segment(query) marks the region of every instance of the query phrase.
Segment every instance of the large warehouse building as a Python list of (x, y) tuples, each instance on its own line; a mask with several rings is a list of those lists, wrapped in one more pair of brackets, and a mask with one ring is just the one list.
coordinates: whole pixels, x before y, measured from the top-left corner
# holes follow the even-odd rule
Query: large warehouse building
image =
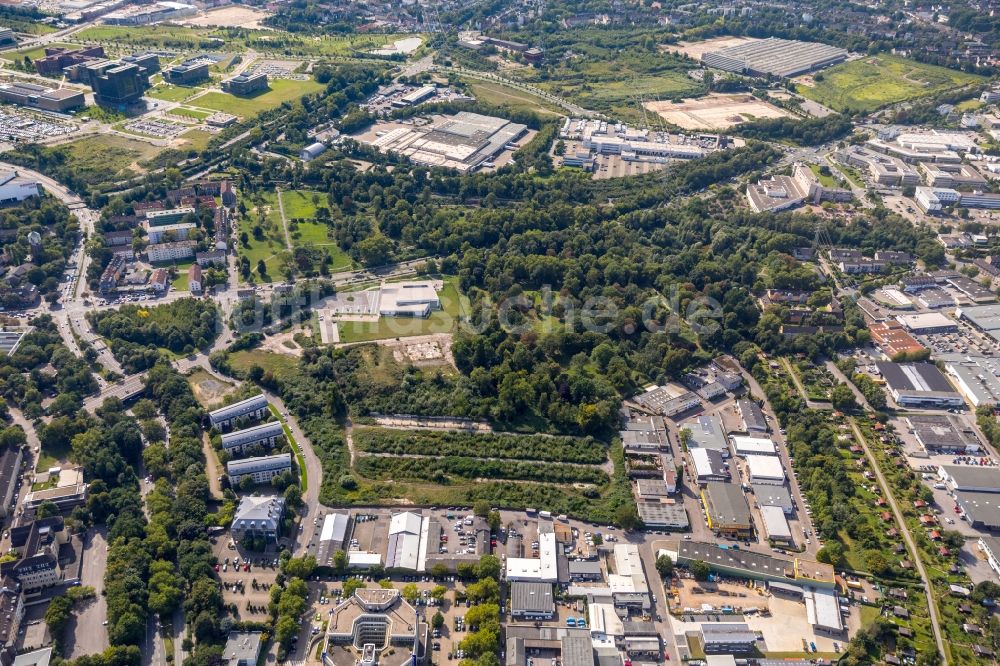
[(411, 125), (392, 129), (375, 138), (370, 144), (381, 151), (402, 154), (418, 164), (451, 168), (466, 172), (475, 170), (503, 151), (505, 147), (521, 138), (528, 131), (525, 125), (510, 122), (504, 119), (468, 112), (461, 112), (452, 116), (437, 117), (434, 122), (424, 126)]
[(965, 307), (961, 307), (956, 310), (956, 314), (960, 319), (964, 319), (978, 329), (991, 337), (995, 340), (1000, 341), (1000, 305), (993, 304)]
[(897, 404), (902, 407), (947, 408), (964, 406), (964, 401), (961, 395), (955, 390), (937, 367), (930, 363), (902, 364), (878, 361), (876, 365), (878, 371), (885, 380), (890, 393)]
[(85, 98), (82, 92), (68, 88), (55, 88), (23, 82), (0, 83), (0, 101), (6, 102), (49, 111), (63, 113), (73, 109), (85, 106)]
[(707, 66), (732, 72), (757, 76), (772, 75), (782, 77), (792, 77), (829, 66), (846, 60), (848, 53), (845, 49), (824, 44), (774, 38), (768, 38), (704, 53), (701, 60)]

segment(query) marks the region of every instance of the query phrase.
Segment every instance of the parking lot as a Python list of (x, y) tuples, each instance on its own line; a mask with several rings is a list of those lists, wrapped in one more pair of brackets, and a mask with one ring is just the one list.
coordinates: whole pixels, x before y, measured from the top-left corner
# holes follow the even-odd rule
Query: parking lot
[(189, 128), (185, 126), (151, 119), (143, 119), (123, 125), (125, 129), (131, 132), (158, 138), (172, 138)]
[(54, 114), (50, 115), (13, 106), (4, 105), (0, 110), (0, 138), (15, 143), (32, 143), (64, 137), (79, 132), (79, 126), (74, 122)]
[(279, 569), (276, 565), (277, 557), (276, 553), (248, 553), (231, 546), (229, 538), (219, 538), (213, 549), (217, 559), (216, 571), (223, 588), (223, 602), (236, 607), (237, 620), (263, 621), (267, 616), (267, 609), (270, 599), (270, 588), (274, 583)]

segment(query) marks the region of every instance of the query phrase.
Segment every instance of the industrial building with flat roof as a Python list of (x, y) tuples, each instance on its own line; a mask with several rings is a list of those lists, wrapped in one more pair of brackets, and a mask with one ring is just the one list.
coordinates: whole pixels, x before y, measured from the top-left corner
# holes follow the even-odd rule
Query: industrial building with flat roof
[(678, 503), (673, 500), (640, 500), (637, 504), (637, 511), (641, 520), (646, 527), (675, 530), (686, 530), (690, 525), (688, 517), (682, 502)]
[(1000, 468), (988, 466), (958, 465), (941, 465), (938, 471), (939, 478), (946, 483), (950, 489), (963, 491), (1000, 493)]
[(975, 327), (996, 341), (1000, 342), (1000, 304), (992, 304), (990, 305), (964, 306), (956, 309), (956, 316), (967, 321)]
[(756, 649), (757, 634), (745, 623), (724, 623), (706, 622), (701, 624), (701, 641), (703, 650), (706, 655), (723, 654), (729, 655), (736, 654), (750, 654)]
[(676, 563), (687, 566), (694, 561), (700, 560), (708, 564), (712, 571), (740, 578), (798, 584), (831, 589), (835, 587), (835, 571), (831, 565), (801, 558), (783, 559), (771, 555), (722, 547), (714, 543), (691, 541), (681, 541), (678, 546)]
[(744, 457), (748, 475), (748, 479), (751, 483), (758, 484), (762, 484), (771, 483), (780, 485), (784, 483), (785, 479), (785, 473), (780, 458), (774, 455), (753, 455), (751, 454)]
[(0, 83), (0, 101), (16, 104), (27, 107), (62, 113), (85, 106), (84, 94), (80, 91), (68, 88), (56, 88), (23, 82)]
[(736, 73), (757, 76), (771, 75), (782, 77), (792, 77), (829, 66), (846, 60), (848, 53), (845, 49), (820, 43), (772, 38), (752, 41), (721, 49), (704, 53), (701, 57), (703, 65)]
[(731, 474), (721, 452), (717, 450), (700, 448), (691, 448), (688, 452), (692, 462), (694, 478), (700, 483), (706, 483), (710, 481), (724, 481), (730, 478)]
[(505, 147), (521, 138), (527, 131), (526, 125), (511, 122), (504, 119), (468, 112), (461, 112), (452, 116), (437, 117), (434, 122), (426, 126), (408, 126), (392, 129), (371, 141), (371, 145), (383, 152), (400, 154), (421, 165), (451, 168), (464, 172), (475, 170), (503, 151)]
[(543, 532), (538, 535), (539, 549), (537, 558), (509, 557), (506, 562), (505, 574), (507, 581), (533, 581), (551, 583), (558, 582), (558, 547), (555, 532)]
[(517, 581), (510, 583), (511, 617), (515, 619), (537, 620), (550, 619), (555, 615), (555, 606), (553, 592), (553, 587), (551, 583)]
[(958, 416), (950, 414), (919, 414), (907, 416), (905, 419), (909, 424), (918, 443), (929, 453), (971, 453), (980, 451), (981, 443), (973, 427)]
[(979, 356), (968, 356), (957, 354), (952, 357), (945, 359), (945, 370), (952, 379), (961, 394), (974, 408), (1000, 405), (1000, 361), (994, 358)]
[(690, 434), (687, 438), (687, 446), (688, 450), (699, 449), (704, 449), (717, 451), (721, 453), (723, 457), (728, 457), (728, 445), (722, 423), (716, 416), (702, 415), (684, 423), (679, 428), (680, 433), (686, 431)]
[(759, 405), (755, 402), (745, 398), (741, 398), (736, 401), (736, 407), (744, 424), (744, 428), (749, 432), (768, 432), (770, 429), (765, 416)]
[(709, 528), (717, 533), (729, 536), (751, 536), (753, 531), (753, 522), (748, 504), (741, 488), (731, 483), (721, 482), (709, 482), (701, 493), (702, 500)]
[(777, 448), (775, 442), (768, 438), (754, 437), (735, 435), (731, 437), (733, 448), (737, 456), (756, 455), (773, 456), (777, 455)]
[(972, 526), (993, 529), (1000, 528), (1000, 468), (988, 466), (958, 465), (941, 465), (938, 470), (938, 475), (952, 493), (956, 503)]
[(764, 505), (760, 507), (760, 512), (764, 528), (765, 535), (769, 540), (783, 543), (792, 544), (793, 540), (792, 534), (785, 514), (781, 507), (770, 505)]
[(222, 658), (225, 666), (256, 666), (260, 654), (262, 631), (254, 632), (232, 632), (228, 635)]
[(321, 528), (315, 555), (318, 566), (334, 567), (334, 556), (336, 552), (343, 550), (350, 524), (350, 516), (345, 512), (333, 511), (325, 516)]
[(637, 395), (633, 398), (634, 402), (648, 409), (664, 416), (673, 418), (701, 406), (701, 399), (694, 392), (684, 391), (676, 395), (665, 387), (657, 386)]
[(914, 333), (921, 334), (928, 334), (950, 332), (957, 330), (958, 325), (954, 320), (941, 313), (932, 312), (930, 313), (908, 314), (897, 315), (896, 320), (903, 326)]
[(786, 515), (791, 515), (794, 510), (794, 506), (789, 489), (786, 485), (781, 485), (761, 483), (750, 484), (758, 506), (779, 506)]
[(876, 366), (878, 371), (885, 380), (890, 393), (897, 404), (902, 407), (933, 407), (941, 408), (962, 407), (965, 403), (960, 394), (955, 390), (936, 366), (929, 363), (900, 364), (891, 362), (877, 361)]

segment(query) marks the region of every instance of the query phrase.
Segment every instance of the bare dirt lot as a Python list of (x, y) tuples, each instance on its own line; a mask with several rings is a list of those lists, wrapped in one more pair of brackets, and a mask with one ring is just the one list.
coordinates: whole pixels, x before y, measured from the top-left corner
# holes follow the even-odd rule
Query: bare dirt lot
[(711, 94), (705, 97), (675, 103), (668, 101), (651, 101), (645, 103), (645, 108), (657, 114), (668, 122), (683, 129), (692, 130), (718, 130), (725, 129), (744, 122), (761, 119), (788, 117), (789, 113), (767, 102), (746, 94)]
[(231, 5), (224, 7), (203, 12), (185, 21), (186, 25), (201, 26), (238, 27), (256, 29), (267, 29), (267, 26), (263, 25), (262, 21), (270, 16), (269, 12), (239, 5)]
[(732, 583), (699, 582), (691, 579), (682, 579), (677, 590), (676, 601), (671, 602), (672, 607), (700, 609), (704, 603), (717, 608), (728, 606), (746, 609), (751, 608), (763, 609), (768, 607), (768, 598), (755, 589), (744, 584)]
[(199, 370), (191, 374), (188, 378), (189, 383), (196, 397), (203, 406), (209, 406), (221, 404), (223, 399), (234, 387), (231, 383), (223, 381), (215, 377), (204, 371)]
[(680, 42), (675, 45), (662, 45), (661, 49), (667, 52), (676, 53), (689, 56), (694, 59), (699, 60), (704, 53), (731, 47), (760, 40), (751, 38), (739, 37), (719, 37), (717, 38), (703, 41), (691, 42)]

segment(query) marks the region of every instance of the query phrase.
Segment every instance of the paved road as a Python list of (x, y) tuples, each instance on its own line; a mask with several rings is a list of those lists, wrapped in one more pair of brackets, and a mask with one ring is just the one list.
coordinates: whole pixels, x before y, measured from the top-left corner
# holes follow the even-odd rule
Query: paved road
[(319, 492), (323, 476), (322, 465), (313, 448), (311, 442), (300, 428), (294, 416), (290, 413), (280, 397), (266, 390), (263, 393), (278, 410), (287, 424), (294, 438), (301, 448), (301, 453), (305, 463), (305, 473), (307, 481), (307, 489), (303, 494), (305, 512), (301, 524), (304, 530), (299, 534), (296, 548), (296, 555), (303, 555), (319, 528), (315, 523), (321, 509), (319, 498)]
[[(849, 417), (849, 423), (855, 437), (863, 449), (884, 495), (892, 511), (894, 518), (906, 545), (910, 558), (914, 563), (924, 585), (932, 628), (941, 658), (941, 666), (948, 666), (947, 655), (941, 630), (937, 607), (933, 594), (933, 588), (914, 539), (900, 509), (890, 486), (887, 481), (877, 460), (870, 448), (854, 417)], [(827, 361), (827, 367), (839, 381), (848, 385), (855, 394), (856, 399), (869, 414), (874, 412), (861, 392), (836, 366), (832, 361)]]
[(107, 614), (106, 600), (103, 594), (105, 573), (107, 561), (107, 546), (104, 528), (90, 530), (85, 536), (80, 579), (82, 585), (93, 587), (97, 593), (95, 598), (86, 603), (69, 624), (64, 651), (67, 658), (74, 659), (83, 655), (99, 654), (109, 646), (106, 628), (103, 624)]

